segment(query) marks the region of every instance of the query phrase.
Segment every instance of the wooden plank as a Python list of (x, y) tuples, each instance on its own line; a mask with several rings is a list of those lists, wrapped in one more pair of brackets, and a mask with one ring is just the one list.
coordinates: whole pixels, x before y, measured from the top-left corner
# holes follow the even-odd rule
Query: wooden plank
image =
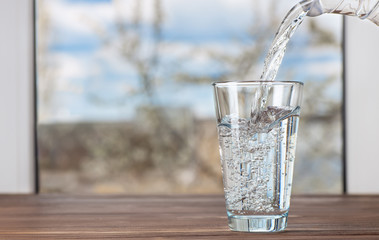
[(207, 239), (241, 239), (253, 237), (260, 239), (379, 239), (379, 196), (296, 196), (292, 198), (288, 229), (281, 233), (268, 233), (264, 234), (233, 232), (228, 229), (223, 196), (78, 196), (56, 195), (0, 195), (0, 239), (80, 239), (151, 238), (192, 239), (196, 238)]

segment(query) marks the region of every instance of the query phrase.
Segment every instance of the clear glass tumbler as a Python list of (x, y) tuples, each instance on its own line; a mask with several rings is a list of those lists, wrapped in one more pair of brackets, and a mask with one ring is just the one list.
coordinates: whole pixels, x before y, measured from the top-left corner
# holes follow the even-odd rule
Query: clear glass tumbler
[(290, 200), (297, 133), (302, 95), (303, 83), (299, 82), (261, 81), (247, 81), (243, 82), (218, 82), (213, 84), (218, 128), (219, 144), (228, 222), (230, 229), (235, 231), (258, 232), (272, 232), (281, 231), (286, 228)]

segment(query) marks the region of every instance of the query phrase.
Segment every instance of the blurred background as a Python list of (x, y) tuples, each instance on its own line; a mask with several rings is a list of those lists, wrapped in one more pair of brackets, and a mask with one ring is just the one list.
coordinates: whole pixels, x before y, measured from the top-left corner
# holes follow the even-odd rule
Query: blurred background
[[(84, 193), (131, 193), (135, 194), (174, 193), (223, 193), (214, 108), (212, 82), (218, 81), (258, 79), (261, 73), (264, 58), (281, 20), (296, 1), (280, 0), (212, 0), (205, 1), (165, 0), (36, 0), (37, 54), (38, 126), (38, 150), (41, 192)], [(305, 82), (305, 88), (298, 140), (293, 189), (293, 193), (342, 193), (342, 122), (341, 117), (342, 95), (342, 16), (329, 15), (305, 20), (292, 39), (278, 74), (277, 80), (296, 80)]]

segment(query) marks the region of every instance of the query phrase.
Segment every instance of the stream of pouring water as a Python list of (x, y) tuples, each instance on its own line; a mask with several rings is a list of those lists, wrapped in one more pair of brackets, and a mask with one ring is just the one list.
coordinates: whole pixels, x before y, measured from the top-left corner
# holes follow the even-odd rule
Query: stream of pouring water
[(294, 33), (307, 15), (313, 17), (321, 15), (325, 13), (331, 13), (358, 17), (362, 19), (368, 19), (379, 26), (379, 0), (303, 0), (294, 6), (285, 17), (278, 30), (268, 53), (265, 59), (263, 72), (260, 79), (264, 81), (271, 81), (275, 80), (279, 68), (285, 53), (287, 44)]
[[(332, 13), (359, 17), (362, 19), (368, 19), (379, 26), (379, 0), (308, 0), (303, 0), (294, 6), (285, 17), (276, 33), (275, 37), (266, 57), (264, 63), (264, 67), (260, 79), (262, 81), (274, 81), (284, 56), (286, 50), (287, 44), (296, 30), (303, 21), (306, 16), (318, 16), (327, 13)], [(269, 88), (262, 86), (255, 96), (252, 104), (251, 115), (251, 123), (256, 124), (262, 111), (266, 109), (266, 105)]]
[[(277, 73), (283, 59), (286, 49), (287, 44), (294, 33), (303, 21), (305, 17), (309, 11), (313, 3), (313, 0), (305, 0), (295, 5), (288, 13), (285, 17), (276, 33), (275, 37), (268, 53), (266, 56), (264, 63), (264, 68), (262, 74), (260, 78), (263, 81), (271, 81), (275, 80)], [(268, 87), (262, 86), (255, 96), (255, 99), (253, 100), (251, 112), (251, 122), (257, 125), (257, 122), (260, 117), (260, 113), (265, 109), (266, 105), (266, 99), (269, 91)]]
[(275, 78), (285, 53), (287, 44), (294, 33), (299, 26), (303, 21), (309, 10), (314, 0), (305, 0), (295, 5), (288, 13), (285, 17), (280, 26), (276, 34), (272, 44), (264, 62), (264, 67), (263, 72), (260, 78), (262, 80), (269, 81), (273, 81)]

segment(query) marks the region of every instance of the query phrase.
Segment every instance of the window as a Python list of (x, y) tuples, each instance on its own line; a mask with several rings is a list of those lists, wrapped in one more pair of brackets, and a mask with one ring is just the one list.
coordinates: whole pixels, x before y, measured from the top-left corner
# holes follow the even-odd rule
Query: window
[[(40, 170), (40, 184), (42, 192), (109, 193), (222, 193), (222, 188), (211, 81), (246, 80), (259, 77), (264, 57), (282, 18), (292, 5), (285, 0), (255, 1), (240, 0), (184, 1), (173, 0), (83, 1), (64, 0), (56, 1), (37, 0), (38, 139)], [(342, 121), (341, 117), (342, 97), (342, 18), (338, 16), (324, 16), (317, 18), (307, 19), (299, 29), (292, 40), (277, 79), (305, 81), (305, 88), (296, 159), (293, 192), (298, 193), (342, 193)]]

